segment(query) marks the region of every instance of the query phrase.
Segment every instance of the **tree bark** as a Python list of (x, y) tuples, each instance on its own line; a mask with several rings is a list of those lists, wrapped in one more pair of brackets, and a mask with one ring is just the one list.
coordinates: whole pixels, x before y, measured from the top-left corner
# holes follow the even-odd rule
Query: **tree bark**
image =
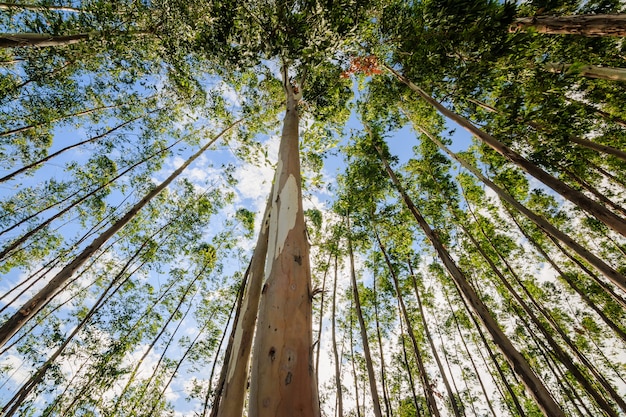
[(208, 149), (218, 139), (242, 121), (242, 118), (229, 126), (211, 140), (177, 169), (164, 181), (147, 194), (122, 217), (112, 225), (89, 245), (72, 261), (53, 277), (49, 283), (27, 302), (0, 327), (0, 347), (4, 346), (11, 337), (46, 304), (55, 296), (63, 285), (73, 276), (74, 272), (84, 264), (102, 245), (133, 219), (136, 214), (176, 178), (194, 161)]
[(264, 278), (264, 272), (268, 243), (268, 228), (271, 215), (270, 210), (272, 201), (268, 199), (267, 205), (262, 219), (262, 223), (255, 249), (251, 260), (242, 308), (242, 314), (236, 317), (233, 347), (227, 365), (227, 372), (222, 394), (218, 409), (217, 416), (221, 417), (238, 416), (243, 414), (244, 404), (248, 381), (249, 362), (253, 339), (255, 325), (257, 320), (259, 301)]
[(591, 37), (622, 37), (626, 36), (626, 14), (602, 14), (592, 15), (551, 16), (538, 16), (517, 18), (509, 29), (510, 32), (525, 31), (531, 29), (539, 33), (550, 34), (581, 35)]
[(10, 3), (6, 3), (2, 2), (4, 3), (0, 3), (0, 10), (16, 10), (39, 11), (57, 11), (62, 12), (79, 13), (84, 11), (81, 9), (72, 7), (56, 5), (36, 5), (28, 4)]
[(545, 69), (549, 72), (553, 73), (566, 74), (571, 73), (580, 76), (588, 78), (609, 80), (612, 81), (626, 81), (626, 68), (608, 67), (587, 64), (582, 66), (564, 63), (545, 63)]
[(365, 359), (368, 378), (372, 400), (373, 409), (375, 417), (382, 417), (382, 413), (380, 403), (375, 374), (372, 361), (366, 325), (363, 317), (357, 283), (351, 235), (351, 231), (349, 217), (346, 217), (346, 224), (348, 231), (348, 249), (350, 264), (350, 271), (353, 295), (355, 302), (355, 309), (359, 323), (362, 346)]
[(287, 98), (286, 110), (279, 150), (278, 161), (271, 198), (272, 207), (269, 228), (268, 254), (265, 275), (267, 279), (262, 291), (252, 362), (249, 417), (297, 416), (306, 417), (319, 417), (320, 413), (317, 388), (313, 363), (312, 330), (312, 300), (309, 249), (302, 205), (298, 126), (299, 122), (298, 105), (299, 98), (290, 84), (287, 67), (282, 68), (283, 84)]
[(499, 326), (488, 309), (470, 285), (466, 277), (453, 260), (436, 233), (428, 224), (406, 193), (395, 174), (391, 169), (379, 147), (375, 145), (385, 169), (401, 196), (410, 211), (435, 249), (456, 285), (490, 334), (493, 340), (507, 359), (516, 374), (520, 377), (528, 392), (532, 396), (543, 413), (552, 417), (565, 417), (565, 414), (544, 385), (534, 372), (527, 361), (515, 347)]
[(399, 80), (404, 83), (443, 115), (452, 120), (477, 137), (485, 144), (541, 182), (552, 189), (571, 202), (592, 215), (620, 234), (626, 237), (626, 220), (618, 216), (605, 207), (586, 196), (581, 192), (574, 189), (545, 171), (500, 142), (491, 135), (476, 127), (468, 120), (451, 111), (430, 96), (404, 76), (388, 66), (384, 66)]
[(332, 335), (333, 353), (335, 369), (335, 380), (337, 403), (337, 417), (343, 417), (343, 401), (341, 377), (341, 369), (337, 347), (336, 330), (336, 314), (338, 269), (338, 257), (335, 253), (334, 262), (334, 279), (333, 290), (332, 313), (332, 331), (331, 329)]
[(66, 46), (82, 42), (90, 38), (91, 37), (101, 35), (101, 32), (92, 32), (88, 33), (82, 33), (70, 35), (54, 35), (34, 33), (17, 33), (13, 34), (7, 33), (0, 34), (0, 48), (33, 47), (53, 47)]
[(380, 239), (376, 230), (373, 230), (376, 236), (376, 240), (385, 259), (394, 284), (395, 289), (403, 317), (407, 326), (407, 332), (412, 343), (422, 383), (427, 405), (431, 415), (434, 417), (439, 417), (440, 413), (436, 401), (433, 391), (433, 385), (431, 383), (423, 361), (422, 357), (408, 313), (406, 309), (406, 305), (404, 301), (396, 274), (392, 267), (386, 251)]

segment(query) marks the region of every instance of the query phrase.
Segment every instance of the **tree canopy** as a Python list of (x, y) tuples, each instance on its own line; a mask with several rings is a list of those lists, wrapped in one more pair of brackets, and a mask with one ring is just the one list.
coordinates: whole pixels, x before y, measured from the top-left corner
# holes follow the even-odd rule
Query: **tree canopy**
[(626, 95), (626, 12), (620, 0), (575, 1), (347, 0), (49, 1), (0, 2), (0, 357), (0, 415), (67, 416), (435, 416), (619, 416), (626, 413)]

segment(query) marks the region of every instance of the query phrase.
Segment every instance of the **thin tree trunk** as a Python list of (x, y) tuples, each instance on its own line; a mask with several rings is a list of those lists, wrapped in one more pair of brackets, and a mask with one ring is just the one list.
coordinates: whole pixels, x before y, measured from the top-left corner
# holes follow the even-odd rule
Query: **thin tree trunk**
[(588, 78), (597, 79), (602, 79), (612, 81), (626, 81), (626, 69), (614, 67), (605, 67), (594, 65), (580, 65), (582, 66), (564, 63), (547, 63), (543, 65), (548, 72), (562, 74), (572, 74)]
[[(42, 381), (50, 367), (63, 352), (76, 335), (81, 331), (99, 309), (106, 301), (120, 289), (123, 285), (141, 266), (145, 264), (145, 261), (120, 282), (123, 275), (130, 266), (138, 257), (145, 248), (152, 238), (162, 231), (167, 226), (164, 226), (146, 240), (126, 263), (116, 275), (85, 316), (66, 338), (63, 342), (48, 359), (29, 379), (9, 401), (2, 408), (1, 414), (5, 417), (11, 417), (18, 409), (30, 392)], [(117, 284), (119, 285), (111, 292), (109, 291)]]
[[(101, 106), (62, 116), (58, 118), (53, 119), (47, 122), (43, 122), (20, 127), (5, 131), (0, 133), (0, 137), (4, 137), (34, 129), (47, 123), (50, 123), (73, 117), (77, 117), (90, 114), (100, 110), (106, 110), (116, 108), (121, 106), (119, 105), (111, 105), (109, 106)], [(145, 100), (149, 99), (148, 96)]]
[(270, 213), (272, 200), (268, 199), (256, 245), (251, 261), (240, 315), (238, 310), (234, 327), (232, 350), (227, 362), (223, 366), (227, 368), (226, 378), (224, 384), (219, 407), (213, 406), (218, 410), (216, 415), (221, 417), (238, 416), (243, 414), (244, 404), (248, 381), (249, 362), (258, 310), (260, 297), (264, 279), (264, 271), (268, 245), (268, 229), (271, 216), (278, 213)]
[(379, 147), (375, 145), (381, 159), (390, 178), (399, 192), (407, 207), (413, 215), (427, 237), (431, 242), (452, 278), (459, 289), (492, 337), (494, 343), (498, 346), (526, 387), (528, 392), (532, 395), (540, 409), (547, 415), (553, 417), (565, 417), (564, 413), (541, 381), (534, 372), (527, 361), (514, 346), (496, 322), (491, 313), (470, 285), (465, 275), (457, 266), (437, 235), (430, 227), (417, 208), (407, 195), (395, 174), (391, 169)]
[(455, 325), (465, 351), (474, 371), (474, 373), (479, 382), (480, 387), (481, 385), (481, 390), (493, 417), (497, 417), (497, 414), (494, 409), (481, 376), (481, 372), (479, 372), (478, 368), (468, 347), (464, 336), (462, 332), (455, 313), (451, 311)]
[(326, 285), (326, 281), (329, 269), (330, 269), (330, 261), (332, 257), (332, 252), (329, 251), (329, 255), (322, 281), (322, 285), (321, 289), (319, 321), (318, 323), (317, 336), (316, 350), (315, 357), (315, 370), (316, 380), (319, 380), (319, 363), (321, 347), (321, 338), (323, 327), (324, 312)]
[(215, 416), (218, 410), (223, 386), (226, 376), (227, 367), (225, 366), (232, 350), (232, 346), (234, 338), (233, 333), (235, 326), (236, 318), (233, 318), (233, 312), (236, 316), (240, 312), (243, 300), (243, 296), (247, 280), (247, 270), (233, 302), (233, 303), (221, 338), (214, 356), (208, 383), (207, 392), (204, 400), (202, 417), (206, 417), (208, 409), (209, 401), (213, 392), (211, 387), (220, 351), (226, 336), (229, 325), (233, 319), (231, 334), (224, 355), (224, 359), (221, 370), (221, 374), (214, 394), (214, 401), (211, 408), (211, 417)]
[(356, 364), (354, 350), (353, 325), (354, 320), (353, 305), (354, 301), (355, 300), (351, 299), (350, 312), (350, 354), (354, 383), (355, 393), (356, 411), (357, 417), (361, 417), (361, 411), (359, 401), (359, 394), (358, 377), (356, 369)]
[[(412, 397), (416, 411), (417, 415), (420, 417), (422, 416), (421, 407), (420, 409), (419, 403), (416, 392), (415, 385), (412, 375), (411, 369), (408, 358), (406, 347), (403, 325), (403, 321), (401, 318), (399, 321), (401, 331), (400, 336), (402, 340), (402, 346), (404, 363), (406, 367), (406, 371), (408, 376), (409, 382), (411, 389)], [(398, 312), (401, 313), (401, 308), (399, 298), (398, 301)]]
[(579, 35), (593, 37), (622, 37), (626, 36), (626, 14), (588, 14), (586, 15), (554, 16), (538, 16), (517, 18), (509, 28), (509, 32), (526, 31), (531, 28), (538, 33), (549, 34)]
[(583, 188), (592, 194), (600, 201), (607, 206), (611, 207), (614, 210), (621, 213), (622, 215), (626, 215), (626, 208), (625, 208), (614, 202), (589, 183), (581, 178), (569, 169), (563, 167), (563, 172), (569, 177)]
[(279, 150), (278, 160), (271, 198), (272, 208), (269, 229), (268, 258), (266, 266), (266, 282), (262, 291), (252, 363), (249, 416), (254, 417), (268, 417), (297, 415), (303, 417), (320, 417), (317, 384), (315, 378), (312, 339), (312, 299), (309, 248), (302, 204), (301, 181), (299, 150), (299, 124), (298, 103), (301, 92), (296, 96), (289, 80), (286, 64), (283, 68), (283, 84), (287, 99), (286, 110)]
[(355, 302), (355, 309), (360, 328), (360, 332), (362, 344), (366, 365), (374, 414), (377, 417), (382, 417), (382, 414), (378, 392), (375, 374), (372, 361), (366, 325), (363, 317), (360, 300), (360, 297), (357, 284), (353, 250), (351, 236), (351, 230), (349, 216), (345, 218), (348, 231), (348, 249), (350, 264), (350, 271), (353, 295)]
[(341, 368), (338, 354), (336, 334), (336, 316), (337, 294), (338, 270), (338, 257), (335, 253), (334, 260), (334, 281), (333, 288), (332, 315), (331, 319), (332, 321), (332, 340), (335, 371), (335, 380), (337, 404), (337, 417), (343, 417), (343, 399), (341, 377)]
[(112, 225), (89, 245), (72, 261), (53, 277), (50, 282), (28, 301), (0, 327), (0, 347), (4, 345), (16, 332), (56, 295), (60, 288), (73, 276), (74, 272), (84, 264), (103, 244), (113, 236), (135, 217), (138, 212), (163, 190), (194, 161), (201, 155), (216, 141), (243, 120), (240, 119), (229, 126), (211, 140), (177, 169), (164, 181), (153, 189), (137, 203), (122, 217)]
[(498, 141), (492, 136), (475, 126), (468, 120), (449, 110), (431, 97), (405, 77), (390, 67), (385, 66), (391, 73), (404, 83), (443, 115), (452, 120), (477, 137), (484, 143), (504, 157), (518, 166), (541, 182), (555, 191), (579, 207), (592, 215), (620, 234), (626, 237), (626, 221), (605, 207), (584, 195), (548, 173)]
[(16, 34), (4, 33), (0, 34), (0, 48), (33, 47), (51, 47), (66, 46), (82, 42), (92, 37), (101, 35), (101, 32), (91, 32), (89, 33), (82, 33), (70, 35), (54, 35), (34, 33), (14, 33)]
[(71, 145), (67, 146), (36, 161), (26, 165), (0, 178), (0, 183), (7, 181), (19, 174), (23, 172), (31, 169), (46, 162), (51, 159), (69, 150), (73, 149), (82, 145), (94, 142), (132, 123), (145, 117), (149, 114), (160, 110), (162, 109), (155, 109), (143, 115), (135, 117), (112, 128), (101, 134)]
[(375, 272), (373, 275), (373, 284), (372, 284), (374, 300), (374, 312), (376, 331), (377, 338), (381, 361), (381, 368), (380, 370), (383, 399), (385, 406), (385, 413), (387, 417), (391, 417), (392, 413), (391, 405), (387, 394), (386, 383), (386, 378), (384, 354), (384, 350), (382, 340), (379, 320), (378, 303), (378, 295), (376, 283), (377, 279), (377, 275)]
[(398, 280), (392, 265), (388, 257), (387, 252), (380, 239), (377, 231), (374, 230), (377, 242), (387, 264), (389, 272), (392, 278), (397, 296), (405, 322), (407, 326), (407, 332), (412, 342), (421, 379), (428, 407), (432, 416), (439, 417), (440, 415), (433, 391), (433, 384), (431, 384), (429, 377), (423, 362), (422, 357), (406, 307), (401, 291)]
[[(93, 32), (73, 34), (71, 35), (55, 35), (36, 33), (0, 33), (0, 49), (7, 48), (28, 47), (26, 48), (43, 47), (60, 47), (67, 46), (85, 41), (91, 38), (100, 37), (104, 35), (101, 31), (94, 31)], [(145, 30), (139, 30), (141, 31), (126, 32), (125, 35), (143, 35), (152, 34), (153, 32)]]
[[(571, 141), (586, 148), (610, 155), (612, 155), (622, 160), (626, 161), (626, 152), (616, 148), (594, 142), (577, 136), (572, 135), (567, 138)], [(549, 134), (552, 132), (552, 129), (540, 123), (525, 120), (521, 117), (518, 117), (514, 120), (526, 124), (537, 131)], [(467, 99), (471, 102), (490, 112), (494, 113), (503, 114), (499, 110), (483, 102), (473, 99)], [(596, 108), (592, 110), (599, 112)], [(606, 114), (604, 111), (602, 114)]]
[[(167, 147), (133, 164), (105, 183), (100, 185), (79, 198), (44, 221), (17, 239), (13, 241), (0, 252), (0, 260), (2, 260), (13, 251), (35, 234), (82, 202), (109, 186), (135, 168), (162, 153), (170, 149), (182, 140), (182, 138)], [(0, 234), (4, 234), (45, 211), (66, 201), (71, 199), (75, 195), (70, 195), (60, 201), (49, 204), (36, 212), (19, 221), (19, 222), (1, 231)]]
[(459, 417), (463, 414), (457, 402), (457, 399), (452, 390), (435, 345), (426, 320), (419, 290), (410, 259), (408, 265), (416, 298), (418, 307), (424, 330), (427, 339), (432, 353), (435, 360), (448, 395), (449, 400), (455, 416)]
[(0, 10), (16, 10), (39, 11), (54, 11), (74, 13), (79, 13), (84, 11), (81, 9), (72, 7), (56, 5), (34, 5), (30, 4), (8, 3), (0, 3)]
[(440, 141), (435, 137), (420, 127), (416, 126), (419, 130), (427, 136), (441, 149), (458, 162), (466, 169), (471, 172), (498, 195), (503, 200), (520, 212), (534, 223), (548, 235), (552, 236), (565, 244), (580, 256), (600, 271), (611, 281), (621, 289), (626, 292), (626, 276), (623, 275), (585, 248), (575, 240), (555, 227), (544, 218), (536, 214), (520, 203), (504, 190), (490, 180), (476, 168), (460, 157), (451, 151)]

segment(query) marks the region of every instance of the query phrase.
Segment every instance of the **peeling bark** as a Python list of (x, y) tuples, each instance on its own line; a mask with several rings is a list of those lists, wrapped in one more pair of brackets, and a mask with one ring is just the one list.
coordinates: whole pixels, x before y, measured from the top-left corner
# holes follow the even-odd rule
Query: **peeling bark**
[(509, 32), (527, 31), (531, 29), (539, 33), (548, 34), (583, 35), (583, 36), (596, 37), (602, 36), (609, 37), (622, 37), (626, 36), (626, 14), (599, 14), (595, 15), (548, 16), (538, 16), (517, 18), (509, 28)]
[(249, 417), (297, 416), (302, 417), (320, 417), (317, 387), (313, 366), (311, 276), (310, 272), (309, 249), (302, 205), (298, 126), (299, 122), (298, 100), (288, 79), (287, 68), (283, 68), (283, 81), (287, 99), (286, 109), (277, 165), (271, 197), (272, 213), (269, 224), (268, 256), (266, 266), (266, 281), (262, 293), (252, 363)]

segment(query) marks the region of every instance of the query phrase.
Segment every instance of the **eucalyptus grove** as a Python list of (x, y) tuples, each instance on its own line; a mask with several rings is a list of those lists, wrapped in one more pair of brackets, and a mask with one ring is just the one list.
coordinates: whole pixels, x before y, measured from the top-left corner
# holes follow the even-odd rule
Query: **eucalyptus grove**
[(213, 416), (510, 416), (620, 415), (626, 411), (626, 262), (626, 119), (624, 81), (624, 6), (617, 0), (516, 2), (448, 0), (401, 1), (353, 0), (200, 1), (160, 0), (148, 2), (99, 0), (0, 2), (0, 272), (0, 415)]

